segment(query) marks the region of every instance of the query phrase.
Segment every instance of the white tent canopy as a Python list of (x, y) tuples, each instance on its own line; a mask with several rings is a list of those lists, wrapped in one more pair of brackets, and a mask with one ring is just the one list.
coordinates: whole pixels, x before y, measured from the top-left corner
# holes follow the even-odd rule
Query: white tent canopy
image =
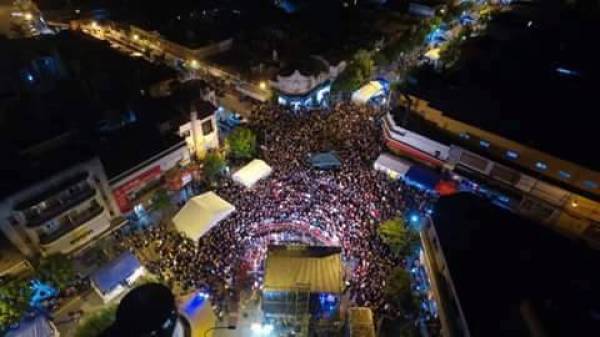
[(214, 226), (229, 216), (236, 208), (213, 192), (207, 192), (189, 200), (177, 214), (173, 217), (173, 221), (177, 230), (183, 233), (187, 236), (196, 241), (206, 233)]
[(381, 153), (374, 163), (374, 167), (375, 169), (386, 173), (394, 179), (403, 178), (412, 165), (411, 163), (387, 153)]
[(382, 84), (378, 81), (371, 81), (357, 90), (353, 93), (351, 98), (353, 103), (360, 104), (365, 104), (372, 98), (384, 94), (384, 88)]
[(243, 185), (248, 188), (252, 187), (255, 183), (271, 174), (272, 168), (262, 160), (258, 159), (255, 159), (234, 173), (232, 177), (234, 181)]

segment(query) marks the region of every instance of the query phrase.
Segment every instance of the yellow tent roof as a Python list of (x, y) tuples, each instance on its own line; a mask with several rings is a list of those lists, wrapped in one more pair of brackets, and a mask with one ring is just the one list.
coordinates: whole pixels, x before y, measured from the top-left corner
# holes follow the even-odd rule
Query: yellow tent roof
[(378, 81), (371, 81), (360, 88), (352, 94), (352, 102), (359, 104), (366, 104), (373, 96), (379, 95), (383, 92), (383, 88), (382, 84)]
[(343, 288), (343, 268), (341, 258), (341, 250), (337, 247), (319, 247), (299, 246), (269, 246), (266, 262), (264, 286), (265, 291), (290, 291), (298, 289), (298, 287), (308, 287), (311, 293), (329, 293), (338, 294), (342, 292)]

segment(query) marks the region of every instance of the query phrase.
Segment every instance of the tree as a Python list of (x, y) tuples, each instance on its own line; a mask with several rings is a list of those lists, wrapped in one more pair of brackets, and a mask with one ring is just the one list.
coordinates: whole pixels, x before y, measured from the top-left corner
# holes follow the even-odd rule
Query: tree
[(31, 289), (29, 286), (28, 280), (20, 279), (13, 279), (9, 280), (5, 280), (0, 287), (0, 332), (19, 321), (29, 307), (29, 302), (31, 295)]
[(366, 79), (370, 79), (373, 74), (375, 68), (375, 64), (369, 52), (363, 49), (359, 49), (355, 54), (353, 58), (353, 65), (358, 68), (361, 73), (362, 77)]
[(384, 289), (384, 295), (388, 301), (398, 309), (403, 311), (403, 315), (407, 315), (413, 314), (416, 308), (416, 299), (413, 295), (411, 288), (411, 281), (409, 273), (402, 268), (398, 267), (398, 268), (393, 269), (386, 283), (386, 287)]
[(212, 152), (207, 154), (203, 161), (203, 171), (205, 176), (209, 181), (213, 181), (216, 177), (222, 173), (226, 166), (226, 162), (222, 155), (216, 152)]
[(378, 233), (382, 239), (390, 248), (395, 254), (407, 254), (415, 246), (417, 237), (415, 233), (407, 227), (403, 218), (394, 218), (386, 221), (381, 224), (378, 229)]
[(387, 66), (390, 62), (390, 61), (386, 56), (384, 52), (383, 51), (376, 54), (373, 59), (375, 64), (378, 66)]
[(331, 90), (338, 91), (344, 91), (348, 92), (356, 90), (364, 83), (371, 79), (373, 75), (375, 67), (375, 62), (368, 51), (361, 49), (354, 54), (351, 62), (335, 81)]
[(252, 130), (248, 128), (242, 127), (237, 127), (227, 138), (227, 143), (229, 147), (230, 153), (234, 159), (249, 159), (254, 157), (256, 153), (256, 136)]
[(38, 267), (36, 268), (37, 278), (41, 281), (50, 284), (61, 291), (68, 287), (74, 279), (75, 273), (73, 262), (67, 256), (60, 254), (54, 254), (40, 260)]
[(158, 209), (162, 209), (168, 207), (170, 204), (171, 206), (170, 199), (166, 190), (166, 189), (162, 188), (156, 192), (154, 199), (154, 204)]
[(117, 306), (110, 306), (110, 307), (104, 308), (88, 317), (83, 320), (77, 328), (75, 332), (75, 337), (97, 337), (101, 335), (104, 331), (112, 325), (115, 320)]

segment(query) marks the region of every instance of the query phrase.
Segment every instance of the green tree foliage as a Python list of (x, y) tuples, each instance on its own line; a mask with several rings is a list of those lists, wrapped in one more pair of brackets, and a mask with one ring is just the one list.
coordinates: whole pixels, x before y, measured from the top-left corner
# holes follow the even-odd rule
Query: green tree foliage
[(361, 49), (356, 52), (352, 60), (336, 80), (333, 85), (332, 90), (349, 92), (358, 89), (361, 85), (370, 80), (373, 75), (375, 68), (375, 62), (368, 51)]
[(96, 337), (100, 336), (102, 332), (106, 330), (115, 320), (116, 312), (116, 306), (109, 306), (111, 307), (104, 308), (97, 312), (92, 314), (88, 317), (83, 319), (84, 320), (80, 323), (75, 332), (75, 337)]
[(212, 181), (218, 176), (222, 173), (226, 166), (226, 162), (223, 156), (216, 152), (212, 152), (207, 154), (203, 161), (203, 172), (205, 177), (210, 181)]
[(227, 144), (228, 144), (231, 156), (236, 159), (249, 159), (254, 157), (256, 153), (256, 136), (252, 130), (248, 128), (242, 127), (237, 127), (227, 138)]
[(159, 209), (163, 209), (170, 206), (171, 205), (170, 200), (170, 199), (166, 190), (166, 189), (162, 188), (161, 189), (157, 191), (154, 197), (154, 203), (155, 207)]
[(70, 285), (74, 278), (75, 274), (73, 262), (67, 256), (60, 254), (54, 254), (40, 260), (38, 267), (36, 269), (36, 277), (42, 281), (50, 284), (62, 291)]
[(397, 308), (395, 309), (401, 310), (407, 314), (412, 314), (416, 309), (416, 299), (413, 295), (411, 289), (411, 282), (409, 273), (402, 268), (397, 268), (393, 269), (386, 283), (386, 287), (384, 289), (384, 295), (389, 302)]
[(0, 286), (0, 332), (16, 322), (18, 322), (28, 308), (29, 302), (32, 292), (29, 286), (28, 280), (18, 279), (13, 279), (9, 280), (3, 280)]
[(418, 237), (416, 233), (407, 227), (403, 218), (394, 218), (386, 221), (381, 224), (378, 229), (378, 233), (382, 239), (390, 248), (395, 254), (407, 254), (414, 246), (417, 243)]

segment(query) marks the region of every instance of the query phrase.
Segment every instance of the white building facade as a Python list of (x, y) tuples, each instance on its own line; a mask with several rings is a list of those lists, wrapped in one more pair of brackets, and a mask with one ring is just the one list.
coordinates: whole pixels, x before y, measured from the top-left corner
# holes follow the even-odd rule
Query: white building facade
[(58, 253), (68, 254), (87, 244), (110, 228), (110, 222), (111, 218), (120, 214), (111, 193), (103, 166), (97, 157), (70, 167), (42, 181), (21, 190), (3, 199), (0, 204), (0, 228), (6, 237), (26, 256), (40, 255), (45, 256)]

